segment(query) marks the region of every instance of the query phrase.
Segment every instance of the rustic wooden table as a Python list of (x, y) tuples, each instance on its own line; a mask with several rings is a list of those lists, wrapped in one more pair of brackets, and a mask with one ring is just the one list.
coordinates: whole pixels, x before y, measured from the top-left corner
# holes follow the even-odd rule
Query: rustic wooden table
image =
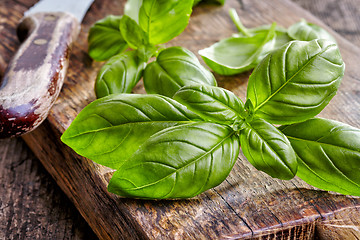
[[(0, 239), (97, 239), (95, 235), (73, 205), (63, 193), (51, 177), (21, 139), (0, 140)], [(291, 0), (312, 13), (337, 32), (360, 48), (360, 0)], [(16, 31), (7, 22), (7, 17), (11, 17), (11, 10), (5, 8), (10, 6), (19, 9), (26, 9), (35, 1), (19, 0), (0, 0), (0, 39), (11, 34), (4, 34), (4, 31)], [(9, 45), (2, 45), (0, 56), (0, 78), (10, 57), (19, 44), (16, 38), (5, 42)]]

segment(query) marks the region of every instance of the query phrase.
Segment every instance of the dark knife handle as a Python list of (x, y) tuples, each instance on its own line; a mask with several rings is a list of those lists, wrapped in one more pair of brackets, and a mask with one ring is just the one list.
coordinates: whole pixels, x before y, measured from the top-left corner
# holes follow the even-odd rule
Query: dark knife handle
[(80, 29), (80, 25), (75, 17), (66, 13), (37, 13), (25, 17), (19, 25), (17, 30), (19, 38), (23, 42), (17, 52), (11, 60), (0, 84), (0, 138), (4, 138), (21, 135), (35, 129), (46, 118), (51, 107), (54, 103), (58, 96), (62, 87), (67, 69), (70, 52), (70, 47), (77, 37)]

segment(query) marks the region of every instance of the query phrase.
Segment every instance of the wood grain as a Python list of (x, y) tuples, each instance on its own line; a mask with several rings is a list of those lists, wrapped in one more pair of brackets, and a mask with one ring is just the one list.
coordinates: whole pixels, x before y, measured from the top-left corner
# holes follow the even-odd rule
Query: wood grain
[[(349, 226), (355, 229), (359, 224), (356, 214), (349, 218), (349, 214), (358, 211), (359, 199), (315, 190), (298, 179), (291, 181), (277, 181), (267, 177), (258, 172), (240, 155), (240, 159), (226, 182), (194, 199), (183, 201), (163, 201), (157, 202), (122, 199), (106, 192), (105, 187), (112, 172), (78, 156), (69, 158), (72, 150), (51, 146), (46, 146), (48, 142), (57, 141), (60, 133), (83, 106), (94, 98), (91, 85), (95, 76), (94, 71), (100, 67), (100, 63), (92, 63), (86, 54), (86, 32), (90, 23), (110, 13), (119, 13), (123, 3), (117, 0), (114, 5), (119, 8), (105, 9), (104, 5), (96, 3), (88, 15), (88, 21), (84, 23), (85, 29), (76, 47), (78, 51), (71, 57), (85, 74), (80, 73), (75, 68), (70, 71), (67, 82), (61, 97), (51, 113), (49, 120), (40, 131), (26, 137), (29, 143), (62, 188), (73, 201), (82, 214), (102, 238), (121, 238), (121, 234), (135, 238), (207, 238), (244, 238), (252, 236), (285, 239), (311, 239), (315, 234), (327, 238), (329, 232), (333, 232), (333, 222), (345, 221), (341, 226)], [(213, 7), (202, 6), (203, 10), (199, 8), (195, 10), (195, 19), (183, 35), (171, 43), (185, 46), (196, 50), (200, 47), (218, 40), (235, 28), (224, 18), (225, 10)], [(242, 18), (247, 26), (255, 26), (276, 19), (283, 25), (289, 25), (305, 15), (309, 20), (316, 19), (286, 1), (274, 1), (273, 7), (266, 4), (257, 11), (252, 7), (260, 1), (244, 1), (240, 3), (229, 0), (227, 7), (234, 6), (243, 13)], [(345, 81), (356, 82), (357, 70), (354, 63), (359, 60), (354, 55), (360, 51), (341, 39), (341, 49), (347, 49), (343, 55), (347, 65)], [(337, 109), (335, 104), (323, 114), (359, 127), (358, 116), (349, 116), (343, 115), (354, 108)], [(234, 86), (236, 93), (243, 98), (248, 74), (244, 74), (234, 79), (220, 78), (221, 85), (230, 88)], [(353, 89), (347, 87), (341, 89), (341, 96), (337, 103), (354, 102), (357, 108), (359, 101), (359, 90), (355, 84)], [(288, 17), (278, 13), (283, 9), (291, 9), (292, 15)], [(202, 28), (197, 24), (209, 24), (212, 31)], [(41, 137), (43, 145), (40, 149), (35, 140)], [(217, 17), (213, 21), (205, 16), (211, 13)], [(84, 96), (78, 99), (68, 100), (75, 94)], [(330, 222), (321, 229), (322, 218)], [(119, 215), (121, 221), (114, 223), (113, 219)], [(79, 180), (78, 170), (84, 171)], [(101, 229), (110, 225), (114, 229)], [(267, 18), (259, 18), (262, 12)], [(207, 43), (200, 42), (205, 36)], [(89, 190), (95, 183), (99, 186)], [(86, 79), (74, 84), (82, 77)], [(106, 212), (106, 217), (102, 216), (101, 212)], [(340, 237), (345, 232), (338, 231)], [(62, 106), (64, 102), (68, 103), (67, 107)], [(138, 91), (142, 92), (141, 86), (138, 86)], [(111, 211), (119, 211), (122, 213), (111, 213)], [(79, 88), (76, 84), (86, 85)], [(278, 3), (285, 4), (279, 8)]]
[(66, 196), (64, 195), (51, 177), (45, 170), (37, 158), (33, 155), (24, 142), (14, 139), (7, 139), (5, 140), (0, 140), (0, 239), (92, 239), (96, 239), (96, 237), (90, 228), (84, 221), (76, 209)]

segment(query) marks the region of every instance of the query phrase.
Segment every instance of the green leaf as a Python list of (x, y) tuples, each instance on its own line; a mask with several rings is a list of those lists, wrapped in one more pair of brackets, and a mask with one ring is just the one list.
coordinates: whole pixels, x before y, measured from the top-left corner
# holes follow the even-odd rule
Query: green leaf
[(306, 120), (315, 116), (325, 107), (336, 93), (344, 73), (345, 66), (340, 54), (339, 50), (336, 44), (330, 41), (324, 40), (314, 40), (309, 42), (301, 41), (293, 41), (268, 55), (264, 59), (255, 69), (249, 79), (247, 94), (247, 98), (251, 100), (254, 106), (255, 115), (275, 124), (290, 124)]
[(108, 59), (115, 55), (120, 53), (124, 51), (128, 47), (126, 42), (123, 38), (119, 28), (122, 16), (117, 16), (109, 15), (109, 16), (96, 22), (89, 30), (88, 41), (89, 46), (88, 48), (88, 52), (91, 58), (98, 61), (103, 61)]
[(143, 3), (140, 9), (139, 18), (139, 23), (141, 27), (144, 31), (148, 33), (150, 43), (154, 45), (165, 43), (169, 41), (181, 33), (186, 27), (188, 23), (192, 10), (193, 0), (143, 0)]
[(139, 23), (139, 14), (141, 6), (142, 6), (143, 0), (127, 0), (127, 1), (124, 8), (124, 15), (126, 15), (133, 19), (138, 25)]
[(273, 177), (276, 178), (288, 180), (294, 177), (296, 173), (298, 164), (297, 163), (295, 152), (291, 146), (289, 140), (279, 130), (269, 123), (264, 120), (255, 117), (252, 122), (248, 123), (246, 127), (240, 133), (240, 141), (243, 152), (250, 163), (257, 169), (263, 171)]
[(136, 49), (140, 47), (149, 45), (149, 41), (148, 34), (144, 32), (136, 22), (131, 18), (125, 15), (124, 15), (121, 21), (120, 26), (120, 30), (124, 39), (131, 48)]
[(207, 65), (215, 72), (222, 75), (232, 75), (247, 71), (255, 67), (258, 63), (269, 51), (273, 50), (275, 43), (275, 23), (269, 31), (262, 32), (250, 37), (232, 37), (224, 39), (205, 49), (200, 50), (199, 53)]
[(303, 20), (289, 27), (288, 31), (288, 35), (292, 38), (296, 40), (307, 41), (309, 41), (317, 39), (326, 39), (332, 41), (336, 43), (336, 41), (332, 35), (325, 30), (319, 26), (311, 23), (305, 22), (307, 21), (303, 19)]
[(156, 60), (148, 65), (145, 70), (143, 79), (145, 88), (147, 93), (155, 93), (171, 97), (182, 87), (187, 85), (196, 84), (212, 85), (217, 86), (216, 80), (212, 74), (212, 73), (202, 66), (194, 54), (190, 51), (181, 47), (171, 47), (161, 51)]
[(239, 151), (239, 143), (238, 138), (233, 130), (226, 126), (213, 123), (200, 122), (202, 123), (192, 123), (166, 129), (154, 135), (141, 146), (115, 173), (111, 179), (108, 188), (109, 191), (125, 197), (131, 197), (151, 199), (182, 198), (187, 198), (195, 196), (221, 183), (229, 174), (237, 158)]
[(154, 95), (120, 94), (116, 95), (111, 95), (97, 100), (91, 103), (82, 110), (62, 136), (61, 140), (79, 154), (92, 160), (100, 164), (116, 169), (136, 151), (139, 147), (143, 143), (154, 134), (166, 128), (199, 120), (200, 118), (185, 107), (173, 100), (162, 96)]
[(138, 57), (136, 51), (127, 51), (129, 52), (122, 53), (111, 58), (101, 69), (98, 74), (95, 84), (95, 91), (97, 98), (105, 97), (105, 96), (116, 93), (130, 93), (139, 80), (141, 79), (142, 73), (147, 63)]
[[(288, 43), (293, 40), (293, 39), (289, 37), (287, 33), (287, 29), (284, 28), (279, 26), (276, 26), (275, 31), (276, 36), (275, 37), (275, 42), (274, 49), (277, 49)], [(272, 25), (264, 25), (259, 27), (248, 29), (249, 33), (253, 36), (260, 33), (264, 32), (269, 31)], [(233, 34), (234, 37), (239, 36), (241, 36), (241, 34)]]
[(335, 191), (340, 193), (360, 196), (360, 129), (355, 128), (345, 124), (336, 121), (318, 118), (314, 118), (301, 123), (280, 127), (281, 131), (285, 134), (290, 141), (297, 155), (299, 166), (297, 175), (306, 182), (318, 188), (330, 191)]
[[(256, 35), (259, 34), (268, 32), (272, 27), (272, 25), (265, 25), (258, 27), (249, 29), (244, 26), (241, 21), (235, 9), (231, 8), (229, 11), (229, 15), (239, 31), (239, 33), (235, 34), (233, 34), (233, 37), (251, 37)], [(293, 40), (289, 37), (287, 33), (287, 29), (284, 28), (276, 25), (275, 30), (275, 42), (274, 49), (276, 49)]]
[(237, 122), (242, 122), (244, 117), (240, 115), (245, 112), (243, 102), (234, 94), (232, 92), (222, 88), (218, 87), (202, 85), (192, 85), (190, 86), (186, 86), (182, 88), (175, 94), (173, 98), (187, 107), (202, 117), (203, 119), (219, 123), (231, 125)]

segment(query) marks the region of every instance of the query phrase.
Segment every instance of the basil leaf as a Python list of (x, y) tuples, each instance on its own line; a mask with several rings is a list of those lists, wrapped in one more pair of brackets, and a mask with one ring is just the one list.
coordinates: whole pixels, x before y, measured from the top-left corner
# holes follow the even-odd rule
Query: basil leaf
[(139, 12), (143, 2), (143, 0), (127, 0), (127, 1), (124, 8), (124, 15), (126, 15), (133, 19), (138, 25), (139, 23)]
[[(229, 11), (229, 14), (234, 23), (239, 31), (239, 33), (235, 34), (233, 34), (233, 37), (251, 37), (256, 35), (259, 34), (268, 32), (272, 27), (272, 25), (264, 25), (259, 27), (247, 29), (242, 23), (235, 9), (231, 8)], [(287, 33), (287, 29), (284, 28), (276, 25), (275, 30), (275, 44), (274, 49), (276, 49), (293, 40), (289, 37)]]
[(314, 118), (303, 122), (287, 126), (281, 126), (280, 129), (287, 137), (291, 143), (297, 155), (299, 166), (297, 174), (304, 181), (318, 188), (330, 191), (335, 191), (340, 193), (360, 196), (360, 129), (355, 128), (345, 124), (336, 121), (318, 118)]
[(202, 117), (203, 119), (219, 123), (231, 125), (237, 122), (243, 122), (243, 116), (240, 114), (245, 112), (244, 103), (234, 94), (230, 91), (219, 87), (208, 86), (204, 85), (193, 85), (191, 86), (186, 86), (182, 88), (175, 94), (173, 98), (187, 107)]
[(275, 23), (270, 30), (265, 32), (261, 32), (251, 37), (232, 37), (224, 39), (205, 49), (200, 50), (199, 53), (207, 65), (215, 72), (222, 75), (232, 75), (247, 71), (255, 67), (258, 63), (269, 51), (273, 50), (275, 43)]
[(154, 45), (165, 43), (178, 35), (184, 30), (188, 23), (192, 10), (193, 0), (143, 0), (143, 3), (140, 9), (139, 18), (139, 24), (144, 31), (148, 33), (149, 37), (149, 42)]
[(153, 199), (178, 198), (187, 198), (195, 196), (206, 190), (216, 186), (222, 182), (229, 174), (237, 158), (239, 151), (239, 143), (238, 138), (233, 130), (227, 126), (211, 123), (202, 122), (200, 123), (191, 123), (166, 129), (154, 135), (143, 144), (115, 173), (111, 179), (108, 188), (109, 191), (125, 197), (131, 197)]
[(288, 35), (292, 38), (296, 40), (309, 41), (316, 39), (326, 39), (332, 41), (336, 43), (336, 41), (332, 35), (325, 30), (319, 26), (311, 23), (305, 22), (307, 21), (303, 19), (303, 20), (290, 26), (288, 30)]
[(101, 69), (98, 74), (95, 84), (95, 91), (97, 98), (105, 97), (105, 96), (116, 93), (130, 93), (139, 80), (141, 79), (142, 73), (147, 63), (138, 57), (136, 51), (129, 51), (124, 53), (117, 55), (111, 58)]
[[(276, 26), (275, 31), (276, 36), (275, 37), (275, 42), (274, 49), (277, 49), (288, 43), (293, 40), (293, 39), (288, 36), (287, 29), (284, 28), (279, 26)], [(269, 31), (271, 27), (271, 25), (264, 25), (259, 27), (248, 29), (247, 28), (248, 33), (252, 35), (251, 36)], [(232, 35), (234, 36), (232, 37), (244, 37), (245, 35), (241, 33), (237, 33)]]
[(96, 22), (89, 30), (88, 41), (89, 46), (88, 48), (88, 52), (91, 58), (98, 61), (103, 61), (108, 59), (113, 56), (122, 52), (128, 47), (126, 42), (123, 38), (119, 28), (122, 16), (117, 16), (109, 15), (109, 16)]
[(120, 30), (122, 34), (123, 37), (127, 43), (132, 49), (136, 49), (142, 46), (146, 46), (149, 45), (149, 39), (147, 33), (145, 33), (135, 21), (129, 17), (125, 15), (124, 15), (120, 23)]
[(329, 102), (336, 93), (344, 73), (345, 66), (340, 54), (339, 50), (336, 44), (330, 41), (324, 40), (314, 40), (309, 42), (299, 41), (293, 41), (267, 55), (255, 69), (249, 79), (247, 94), (247, 98), (251, 100), (254, 106), (255, 115), (275, 124), (287, 124), (299, 122), (313, 117), (319, 113)]
[(97, 100), (91, 103), (82, 110), (62, 136), (61, 140), (79, 154), (92, 160), (100, 164), (116, 169), (138, 149), (141, 144), (142, 144), (155, 133), (169, 127), (201, 119), (196, 115), (183, 106), (172, 99), (156, 95), (119, 94), (117, 95), (111, 95)]
[(191, 84), (203, 84), (217, 86), (216, 80), (212, 74), (212, 73), (202, 66), (194, 54), (190, 51), (181, 47), (171, 47), (161, 51), (156, 60), (148, 65), (145, 69), (143, 79), (145, 88), (147, 93), (155, 93), (171, 97), (182, 87)]
[(295, 176), (297, 169), (297, 162), (295, 153), (290, 144), (289, 140), (279, 130), (269, 123), (259, 118), (255, 118), (252, 122), (248, 123), (244, 129), (240, 133), (240, 141), (243, 152), (248, 160), (255, 168), (268, 174), (272, 177), (287, 180), (292, 178)]

